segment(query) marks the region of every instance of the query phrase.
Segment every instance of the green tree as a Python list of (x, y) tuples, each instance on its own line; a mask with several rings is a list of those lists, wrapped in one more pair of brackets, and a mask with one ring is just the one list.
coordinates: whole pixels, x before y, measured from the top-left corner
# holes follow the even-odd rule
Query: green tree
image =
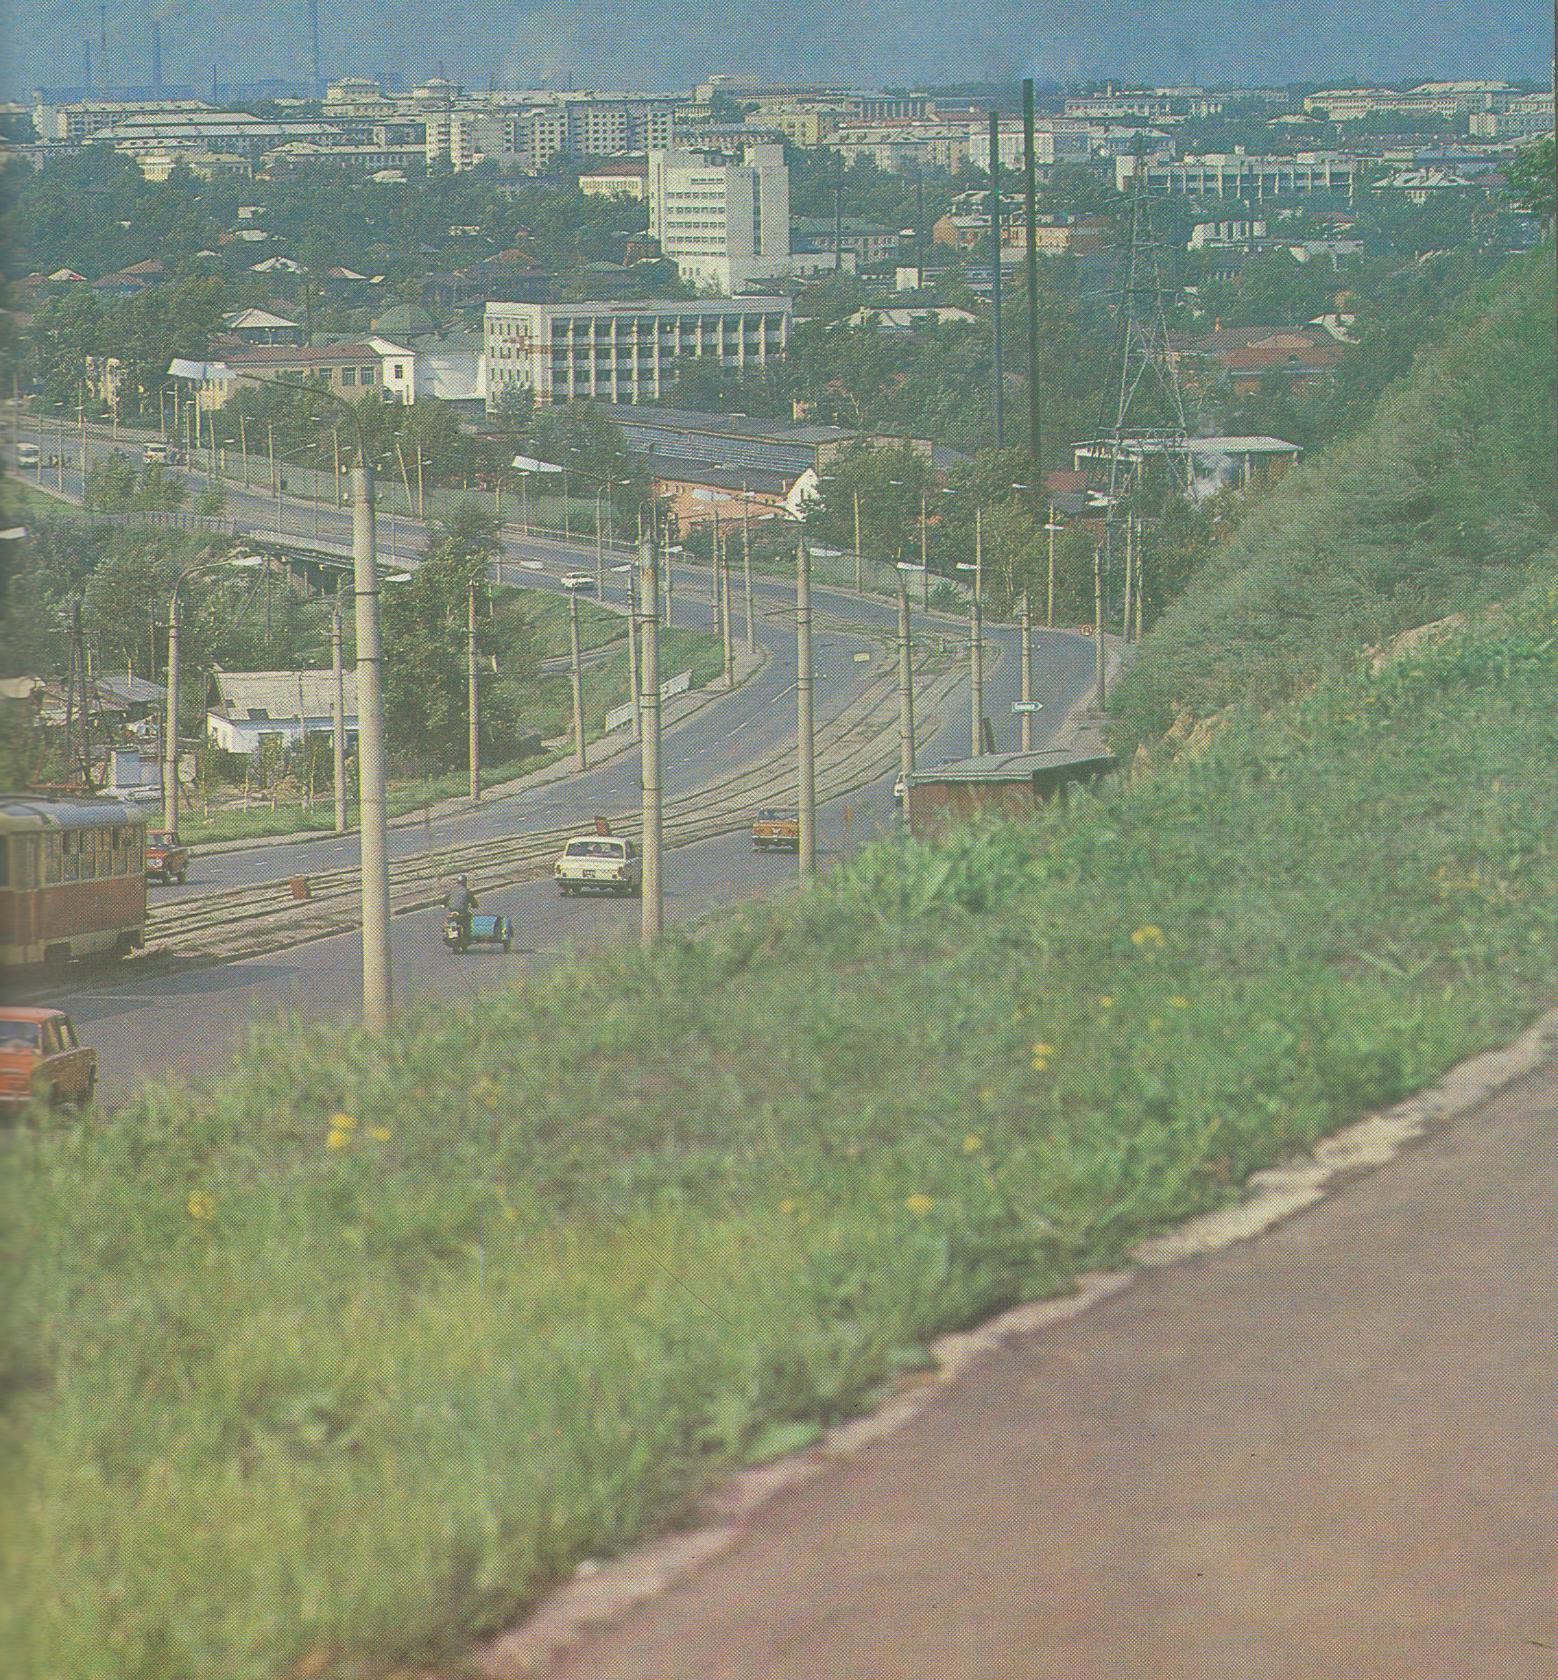
[(1555, 169), (1554, 136), (1548, 135), (1535, 144), (1521, 150), (1505, 169), (1508, 198), (1515, 204), (1529, 213), (1550, 220), (1555, 216)]

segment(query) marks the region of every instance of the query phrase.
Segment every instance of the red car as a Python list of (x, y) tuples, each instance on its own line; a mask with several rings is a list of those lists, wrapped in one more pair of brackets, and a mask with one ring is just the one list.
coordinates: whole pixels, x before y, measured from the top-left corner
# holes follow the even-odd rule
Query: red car
[(163, 831), (149, 831), (146, 837), (145, 862), (147, 876), (166, 883), (175, 879), (181, 884), (185, 881), (189, 859), (188, 849), (179, 842), (177, 835)]
[(70, 1017), (59, 1010), (44, 1007), (0, 1006), (0, 1106), (10, 1110), (34, 1102), (54, 1106), (62, 1104), (83, 1105), (91, 1102), (96, 1088), (97, 1066), (95, 1049), (81, 1045)]

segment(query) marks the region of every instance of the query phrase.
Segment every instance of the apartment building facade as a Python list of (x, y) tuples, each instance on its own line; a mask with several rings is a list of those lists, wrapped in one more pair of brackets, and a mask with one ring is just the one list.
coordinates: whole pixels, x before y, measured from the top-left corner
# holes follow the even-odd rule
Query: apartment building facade
[(782, 143), (746, 140), (730, 147), (670, 147), (649, 152), (648, 193), (650, 210), (649, 231), (666, 257), (675, 261), (682, 277), (700, 287), (731, 295), (755, 281), (773, 279), (788, 272), (790, 260), (789, 178)]
[(1269, 156), (1237, 152), (1189, 155), (1181, 159), (1151, 158), (1140, 164), (1135, 157), (1118, 157), (1115, 161), (1117, 189), (1124, 192), (1134, 184), (1138, 167), (1144, 167), (1148, 192), (1192, 197), (1255, 200), (1293, 196), (1328, 195), (1351, 196), (1358, 181), (1359, 162), (1352, 154), (1336, 152), (1302, 152), (1292, 156)]
[(529, 392), (537, 406), (576, 400), (628, 404), (659, 399), (678, 359), (716, 356), (726, 368), (761, 367), (782, 354), (787, 343), (792, 304), (787, 297), (629, 303), (620, 302), (555, 304), (488, 302), (484, 314), (483, 346), (488, 410), (501, 406), (507, 393)]

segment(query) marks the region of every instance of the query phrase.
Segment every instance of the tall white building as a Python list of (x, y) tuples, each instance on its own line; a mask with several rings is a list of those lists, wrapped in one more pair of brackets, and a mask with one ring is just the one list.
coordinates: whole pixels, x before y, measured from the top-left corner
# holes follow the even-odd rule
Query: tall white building
[(745, 289), (752, 281), (780, 277), (789, 271), (790, 251), (788, 172), (781, 143), (744, 141), (730, 151), (714, 148), (673, 147), (649, 151), (650, 235), (659, 241), (662, 254), (676, 261), (680, 275), (697, 286), (729, 294)]

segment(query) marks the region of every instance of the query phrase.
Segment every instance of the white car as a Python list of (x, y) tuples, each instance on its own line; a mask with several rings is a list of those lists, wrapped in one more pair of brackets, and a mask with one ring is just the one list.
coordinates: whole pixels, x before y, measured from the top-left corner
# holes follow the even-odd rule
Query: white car
[(595, 589), (595, 580), (591, 574), (580, 572), (573, 572), (562, 576), (559, 581), (563, 588), (570, 591), (576, 590), (586, 593), (593, 593)]
[(565, 896), (591, 889), (636, 896), (642, 889), (642, 862), (634, 841), (612, 836), (589, 835), (571, 838), (554, 866), (554, 876), (561, 894)]

